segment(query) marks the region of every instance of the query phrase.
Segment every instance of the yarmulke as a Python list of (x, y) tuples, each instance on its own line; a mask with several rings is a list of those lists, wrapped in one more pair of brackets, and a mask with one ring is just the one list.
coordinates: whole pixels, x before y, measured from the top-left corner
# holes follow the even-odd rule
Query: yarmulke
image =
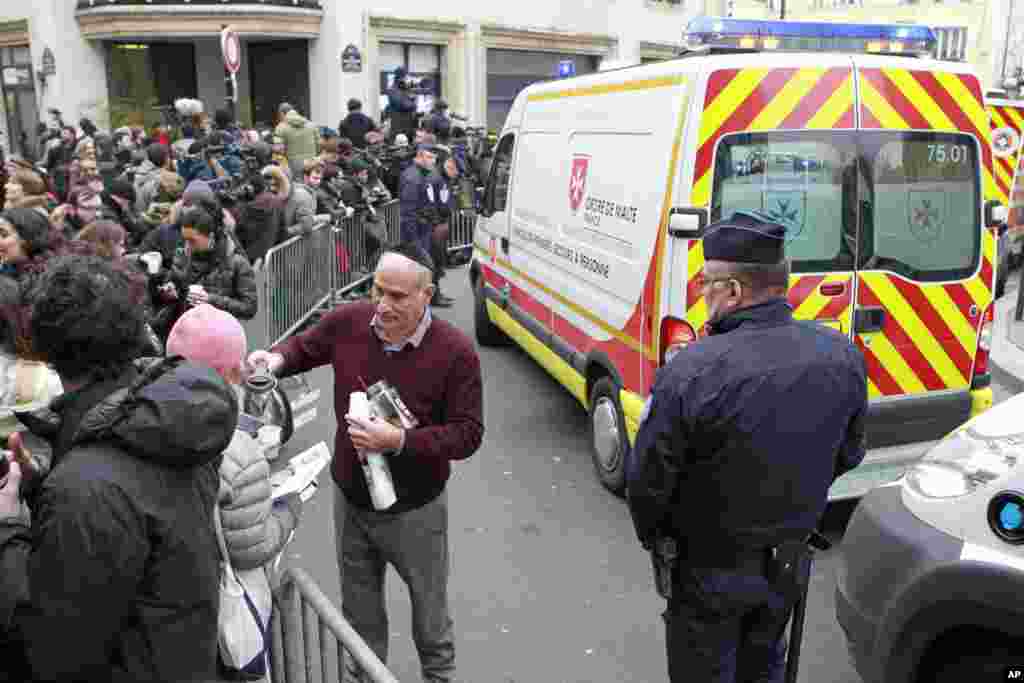
[(703, 237), (704, 259), (731, 262), (771, 264), (777, 264), (785, 258), (786, 227), (775, 218), (761, 211), (734, 211), (729, 218), (721, 220), (708, 226)]

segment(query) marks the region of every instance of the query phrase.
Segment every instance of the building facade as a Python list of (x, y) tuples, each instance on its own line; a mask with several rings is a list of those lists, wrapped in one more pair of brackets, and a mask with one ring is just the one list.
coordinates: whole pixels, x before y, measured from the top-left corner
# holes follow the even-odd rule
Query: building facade
[(434, 98), (445, 97), (452, 112), (466, 116), (471, 124), (499, 128), (514, 96), (528, 83), (555, 76), (559, 62), (571, 61), (577, 74), (673, 56), (687, 21), (706, 8), (680, 0), (564, 0), (552, 3), (509, 3), (498, 0), (449, 0), (443, 3), (425, 3), (420, 0), (393, 0), (387, 5), (358, 0), (0, 0), (0, 65), (4, 70), (4, 115), (0, 119), (7, 148), (32, 150), (37, 126), (51, 108), (60, 110), (69, 124), (86, 115), (103, 128), (129, 124), (153, 126), (162, 122), (161, 108), (184, 96), (203, 100), (207, 113), (225, 105), (227, 86), (222, 65), (219, 37), (222, 27), (231, 26), (241, 38), (241, 66), (237, 76), (237, 116), (246, 124), (271, 125), (281, 102), (287, 101), (317, 124), (336, 126), (352, 96), (361, 99), (368, 114), (377, 115), (395, 67), (401, 65), (417, 79), (420, 105), (427, 108)]

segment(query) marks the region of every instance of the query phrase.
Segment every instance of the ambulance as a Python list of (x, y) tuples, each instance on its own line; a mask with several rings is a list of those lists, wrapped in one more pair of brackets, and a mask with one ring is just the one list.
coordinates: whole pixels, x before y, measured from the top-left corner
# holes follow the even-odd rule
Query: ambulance
[(740, 209), (764, 210), (788, 225), (793, 273), (788, 297), (797, 318), (817, 321), (847, 335), (866, 356), (870, 402), (869, 446), (875, 448), (862, 466), (834, 484), (831, 498), (856, 497), (871, 487), (897, 479), (923, 449), (892, 447), (940, 438), (992, 404), (988, 358), (992, 327), (997, 211), (983, 202), (996, 180), (988, 116), (979, 81), (966, 64), (934, 61), (935, 36), (927, 27), (760, 21), (701, 17), (689, 23), (679, 59), (531, 85), (516, 97), (501, 134), (476, 225), (470, 277), (474, 287), (476, 336), (481, 345), (519, 344), (589, 411), (595, 470), (607, 489), (623, 491), (624, 465), (656, 372), (686, 344), (699, 343), (709, 316), (700, 285), (704, 259), (701, 238), (707, 225)]
[(1019, 264), (1024, 246), (1024, 176), (1020, 170), (1024, 162), (1021, 153), (1024, 130), (1024, 100), (991, 97), (986, 99), (991, 128), (995, 175), (994, 194), (986, 198), (1008, 207), (1008, 219), (998, 242), (998, 262), (995, 293), (997, 298), (1002, 295), (1010, 269)]

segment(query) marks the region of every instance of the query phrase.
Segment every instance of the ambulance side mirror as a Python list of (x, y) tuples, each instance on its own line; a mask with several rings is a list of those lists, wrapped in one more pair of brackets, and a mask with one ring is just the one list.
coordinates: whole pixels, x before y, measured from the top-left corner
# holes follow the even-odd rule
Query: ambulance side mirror
[(697, 239), (701, 237), (708, 223), (708, 212), (705, 208), (674, 207), (670, 210), (669, 223), (669, 234), (673, 237), (688, 239)]
[(1008, 217), (1008, 211), (1006, 206), (1002, 204), (997, 200), (988, 200), (985, 205), (985, 223), (986, 227), (995, 227), (1004, 224)]

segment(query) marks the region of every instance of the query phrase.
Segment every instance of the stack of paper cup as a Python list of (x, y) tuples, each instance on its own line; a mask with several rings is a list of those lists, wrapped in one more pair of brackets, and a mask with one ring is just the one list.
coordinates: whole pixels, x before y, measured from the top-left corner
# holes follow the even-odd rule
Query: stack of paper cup
[[(363, 469), (373, 505), (378, 510), (383, 510), (392, 506), (397, 500), (389, 467), (386, 458), (380, 453), (366, 451)], [(371, 416), (370, 405), (365, 392), (351, 392), (350, 396), (349, 415), (368, 418)]]
[(257, 438), (259, 443), (262, 448), (267, 459), (272, 461), (278, 457), (281, 446), (282, 427), (271, 425), (266, 425), (259, 428), (257, 432)]

